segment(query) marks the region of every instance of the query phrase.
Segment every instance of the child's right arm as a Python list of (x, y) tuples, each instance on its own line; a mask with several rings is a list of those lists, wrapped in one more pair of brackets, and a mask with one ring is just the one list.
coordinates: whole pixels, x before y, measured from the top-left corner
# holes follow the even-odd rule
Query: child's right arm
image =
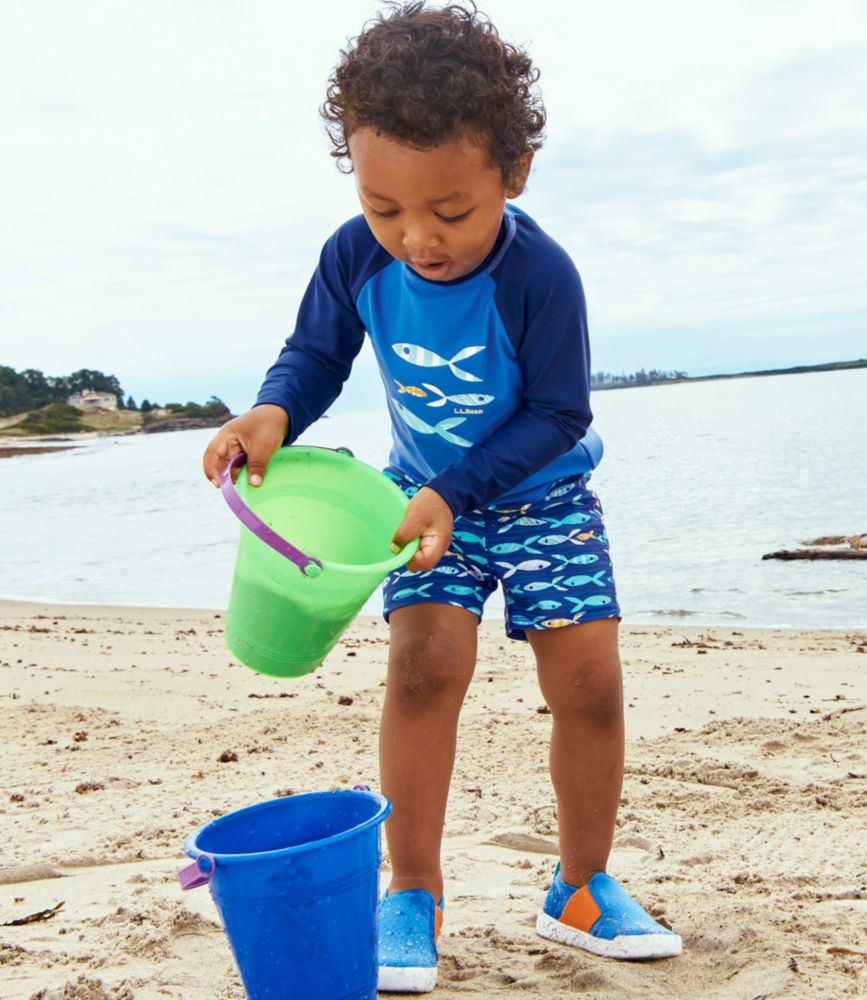
[(204, 454), (203, 463), (205, 476), (218, 488), (221, 474), (230, 460), (242, 452), (247, 455), (247, 466), (250, 484), (254, 486), (261, 484), (269, 458), (281, 446), (289, 431), (289, 420), (286, 412), (280, 405), (262, 404), (224, 424), (209, 444)]
[[(360, 217), (337, 231), (325, 244), (316, 270), (302, 299), (294, 331), (266, 376), (253, 409), (226, 423), (207, 447), (203, 463), (206, 477), (216, 486), (227, 461), (245, 451), (251, 485), (260, 485), (269, 457), (282, 445), (291, 443), (325, 412), (338, 396), (363, 342), (364, 330), (345, 276), (345, 258), (352, 256), (353, 244), (345, 230), (363, 228), (368, 234), (365, 253), (381, 252)], [(368, 267), (366, 256), (357, 267)]]

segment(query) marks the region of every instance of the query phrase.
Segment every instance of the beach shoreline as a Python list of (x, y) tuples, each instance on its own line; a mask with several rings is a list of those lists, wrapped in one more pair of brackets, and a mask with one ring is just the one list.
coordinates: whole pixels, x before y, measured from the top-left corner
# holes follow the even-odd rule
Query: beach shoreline
[[(624, 626), (622, 643), (628, 743), (624, 789), (610, 869), (653, 912), (684, 936), (685, 953), (675, 960), (639, 965), (600, 959), (540, 940), (532, 928), (557, 856), (554, 802), (546, 772), (549, 725), (526, 644), (507, 641), (495, 619), (481, 626), (478, 668), (463, 711), (444, 845), (449, 906), (442, 936), (439, 991), (502, 999), (509, 996), (631, 998), (855, 997), (863, 987), (867, 896), (863, 858), (867, 634), (849, 629), (799, 631), (671, 625)], [(277, 681), (236, 664), (223, 645), (223, 611), (90, 606), (0, 601), (0, 698), (5, 749), (0, 809), (5, 836), (0, 866), (0, 924), (64, 904), (52, 918), (1, 928), (0, 993), (9, 1000), (244, 997), (208, 891), (181, 892), (176, 881), (186, 836), (213, 816), (282, 794), (377, 783), (376, 743), (387, 652), (387, 627), (379, 617), (357, 619), (320, 669), (305, 678)]]

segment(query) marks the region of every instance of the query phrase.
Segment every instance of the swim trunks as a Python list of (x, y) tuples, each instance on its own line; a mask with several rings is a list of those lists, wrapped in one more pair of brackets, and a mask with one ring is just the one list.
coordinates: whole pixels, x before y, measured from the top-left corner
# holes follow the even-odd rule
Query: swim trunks
[[(597, 619), (620, 617), (601, 505), (595, 493), (588, 488), (585, 475), (554, 480), (541, 500), (506, 508), (491, 507), (466, 511), (455, 521), (451, 545), (439, 563), (431, 571), (412, 573), (403, 568), (388, 575), (383, 586), (385, 619), (397, 608), (422, 603), (442, 603), (464, 608), (482, 619), (484, 603), (500, 584), (504, 588), (507, 636), (526, 641), (525, 631), (558, 628)], [(411, 498), (422, 485), (391, 468), (384, 473)]]

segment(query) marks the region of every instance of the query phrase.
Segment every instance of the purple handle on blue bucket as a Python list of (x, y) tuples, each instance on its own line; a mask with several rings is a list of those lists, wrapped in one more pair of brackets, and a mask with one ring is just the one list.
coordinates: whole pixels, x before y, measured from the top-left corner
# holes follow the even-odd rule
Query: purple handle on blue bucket
[(183, 890), (188, 890), (209, 882), (215, 871), (216, 865), (214, 857), (207, 853), (203, 852), (196, 858), (194, 862), (180, 871), (177, 876)]
[(251, 532), (277, 552), (296, 565), (305, 576), (314, 577), (319, 576), (324, 568), (322, 562), (314, 557), (303, 552), (294, 546), (272, 529), (253, 512), (242, 500), (232, 480), (231, 473), (234, 468), (239, 467), (246, 461), (246, 455), (241, 453), (230, 461), (220, 477), (220, 486), (223, 496), (231, 510)]

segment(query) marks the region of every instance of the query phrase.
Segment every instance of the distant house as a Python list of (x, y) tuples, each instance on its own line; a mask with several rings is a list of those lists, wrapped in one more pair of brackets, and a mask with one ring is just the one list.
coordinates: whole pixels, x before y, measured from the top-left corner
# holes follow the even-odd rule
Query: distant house
[(115, 394), (111, 393), (88, 391), (84, 391), (70, 396), (67, 400), (67, 404), (76, 408), (86, 411), (97, 409), (117, 410), (117, 398)]

